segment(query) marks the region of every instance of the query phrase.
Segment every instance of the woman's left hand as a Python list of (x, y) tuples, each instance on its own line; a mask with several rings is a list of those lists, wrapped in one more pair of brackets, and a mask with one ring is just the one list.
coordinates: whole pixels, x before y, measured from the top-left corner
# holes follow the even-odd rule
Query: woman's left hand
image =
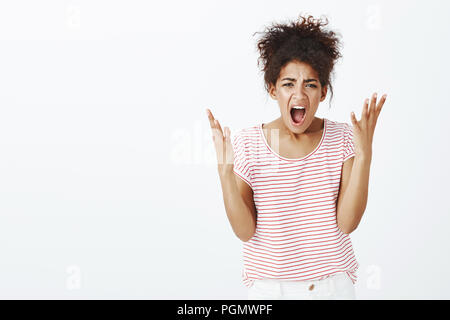
[(371, 101), (369, 110), (369, 99), (366, 99), (364, 103), (362, 113), (361, 120), (357, 121), (354, 112), (351, 113), (351, 119), (353, 126), (353, 139), (355, 151), (355, 156), (360, 156), (367, 157), (371, 159), (372, 153), (372, 144), (374, 132), (377, 120), (385, 101), (387, 96), (386, 94), (383, 95), (377, 105), (377, 93), (373, 93)]

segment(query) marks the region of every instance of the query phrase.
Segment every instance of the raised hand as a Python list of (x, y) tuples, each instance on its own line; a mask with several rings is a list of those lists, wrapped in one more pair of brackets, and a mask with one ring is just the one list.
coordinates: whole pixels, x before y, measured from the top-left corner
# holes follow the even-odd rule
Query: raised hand
[(225, 175), (233, 172), (234, 164), (234, 152), (232, 146), (230, 135), (230, 131), (228, 127), (225, 127), (223, 132), (218, 120), (214, 118), (211, 111), (207, 108), (206, 111), (210, 124), (212, 131), (212, 135), (215, 146), (217, 156), (219, 175)]
[(361, 120), (357, 121), (354, 112), (351, 113), (351, 119), (353, 126), (353, 138), (355, 149), (355, 156), (362, 156), (371, 158), (372, 154), (372, 145), (375, 127), (377, 122), (378, 117), (384, 104), (386, 100), (387, 96), (386, 94), (383, 95), (377, 105), (377, 93), (373, 93), (372, 97), (369, 110), (369, 99), (365, 99), (362, 112)]

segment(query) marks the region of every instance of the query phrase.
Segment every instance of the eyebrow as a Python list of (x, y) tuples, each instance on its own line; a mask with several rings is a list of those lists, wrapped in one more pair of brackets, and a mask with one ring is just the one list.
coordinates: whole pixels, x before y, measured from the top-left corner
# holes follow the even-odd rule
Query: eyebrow
[[(317, 82), (319, 81), (316, 79), (311, 79), (313, 78), (304, 80), (305, 83), (316, 81)], [(282, 81), (286, 80), (296, 82), (296, 79), (292, 78), (285, 78), (280, 81)]]

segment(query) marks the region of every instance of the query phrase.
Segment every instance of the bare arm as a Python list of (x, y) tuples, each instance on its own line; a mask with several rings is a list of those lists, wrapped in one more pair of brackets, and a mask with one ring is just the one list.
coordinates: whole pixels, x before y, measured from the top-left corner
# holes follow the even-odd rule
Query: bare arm
[(372, 155), (372, 145), (374, 133), (378, 117), (385, 102), (387, 95), (383, 95), (377, 104), (377, 93), (373, 93), (369, 108), (369, 99), (365, 99), (360, 122), (357, 119), (352, 111), (351, 118), (354, 131), (353, 136), (353, 140), (355, 147), (355, 156), (353, 160), (344, 162), (342, 178), (343, 180), (338, 201), (337, 210), (337, 220), (339, 228), (345, 233), (350, 233), (356, 229), (366, 208), (368, 195), (368, 188)]
[(213, 133), (213, 138), (216, 150), (218, 162), (218, 168), (226, 213), (232, 228), (237, 237), (241, 240), (245, 242), (252, 238), (256, 229), (256, 211), (253, 199), (253, 192), (249, 185), (234, 173), (234, 154), (231, 142), (229, 128), (225, 127), (224, 133), (217, 119), (215, 119), (209, 109), (207, 113)]
[(256, 212), (253, 200), (253, 193), (251, 188), (240, 178), (233, 173), (231, 173), (220, 177), (224, 203), (227, 215), (228, 218), (234, 232), (239, 239), (245, 242), (252, 238), (255, 232), (256, 226)]
[(370, 167), (371, 159), (358, 156), (356, 156), (344, 162), (342, 173), (342, 177), (337, 206), (337, 223), (340, 230), (348, 235), (355, 230), (359, 224), (367, 205), (368, 193), (368, 188), (370, 172)]

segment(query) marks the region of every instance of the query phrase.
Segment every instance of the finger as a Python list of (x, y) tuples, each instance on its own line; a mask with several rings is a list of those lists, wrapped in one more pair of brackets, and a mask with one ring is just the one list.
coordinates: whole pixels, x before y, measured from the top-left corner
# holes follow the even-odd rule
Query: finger
[(215, 141), (216, 147), (217, 149), (217, 144), (221, 141), (223, 140), (222, 134), (221, 134), (220, 130), (216, 127), (214, 128), (212, 128), (212, 136), (214, 143)]
[(370, 102), (369, 116), (372, 116), (374, 114), (377, 98), (377, 93), (375, 93), (372, 95), (371, 104)]
[(231, 142), (231, 131), (227, 126), (226, 128), (227, 132), (226, 133), (226, 142), (230, 144), (231, 144), (232, 140)]
[(212, 116), (212, 112), (208, 109), (206, 109), (206, 114), (207, 112), (208, 119), (210, 123), (210, 126), (212, 130), (212, 138), (215, 143), (216, 141), (216, 135), (219, 139), (220, 136), (218, 132), (219, 131), (216, 124), (216, 119), (215, 121), (213, 114)]
[(367, 119), (368, 115), (368, 107), (369, 99), (365, 99), (363, 106), (363, 108), (361, 116), (361, 121), (365, 121)]
[(210, 127), (213, 128), (215, 128), (214, 117), (212, 114), (212, 112), (208, 109), (206, 109), (206, 112), (210, 123)]
[(387, 98), (387, 94), (384, 94), (380, 100), (377, 107), (376, 114), (377, 119), (385, 102)]
[(218, 141), (216, 139), (217, 136), (217, 139), (222, 139), (223, 141), (223, 133), (219, 123), (217, 119), (214, 119), (214, 117), (209, 109), (206, 109), (207, 114), (209, 119), (211, 128), (213, 133), (213, 135), (212, 137), (214, 142)]
[(224, 130), (224, 137), (227, 142), (230, 142), (230, 131), (228, 127), (225, 127)]
[(372, 96), (372, 101), (370, 101), (370, 111), (369, 109), (370, 114), (373, 114), (374, 109), (375, 111), (375, 107), (377, 104), (377, 98), (378, 94), (375, 92)]
[(224, 152), (225, 146), (223, 134), (221, 130), (219, 128), (218, 119), (214, 120), (214, 126), (216, 126), (212, 129), (213, 131), (213, 138), (215, 146), (218, 161), (219, 165), (224, 163), (224, 157), (225, 153)]
[(219, 148), (218, 143), (223, 141), (224, 139), (223, 133), (221, 129), (217, 119), (215, 120), (214, 121), (214, 128), (212, 128), (213, 134), (213, 139), (216, 144), (216, 149), (218, 146)]
[(372, 96), (370, 104), (370, 108), (368, 112), (368, 122), (371, 127), (375, 125), (376, 121), (375, 116), (375, 112), (377, 97), (377, 93), (374, 93)]
[(227, 133), (227, 127), (224, 127), (223, 132), (223, 139), (226, 140), (227, 136), (226, 137)]
[(226, 153), (226, 163), (229, 164), (233, 164), (234, 162), (234, 152), (233, 147), (231, 143), (230, 134), (230, 129), (227, 127), (225, 127), (224, 130), (225, 135)]
[(353, 125), (353, 127), (357, 129), (358, 130), (359, 130), (359, 126), (355, 115), (354, 112), (351, 112), (351, 121)]
[(217, 128), (220, 132), (223, 138), (223, 131), (220, 124), (218, 120), (216, 118), (215, 123)]

